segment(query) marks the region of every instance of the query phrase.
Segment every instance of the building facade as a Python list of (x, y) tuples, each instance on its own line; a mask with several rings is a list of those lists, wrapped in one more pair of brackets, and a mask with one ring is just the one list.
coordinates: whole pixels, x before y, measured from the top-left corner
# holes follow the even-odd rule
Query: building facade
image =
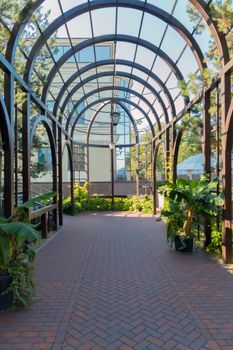
[[(110, 148), (92, 147), (88, 148), (82, 145), (75, 145), (74, 150), (74, 174), (76, 182), (82, 182), (88, 180), (91, 182), (111, 182), (111, 155)], [(97, 60), (103, 60), (112, 59), (114, 55), (114, 50), (113, 43), (96, 44), (94, 52), (93, 46), (85, 48), (68, 59), (66, 63), (62, 65), (59, 75), (56, 75), (51, 86), (51, 93), (48, 100), (48, 107), (53, 111), (54, 102), (61, 88), (66, 80), (77, 70)], [(111, 103), (99, 112), (90, 130), (89, 143), (95, 145), (104, 145), (108, 146), (110, 143), (110, 113)], [(43, 171), (35, 175), (32, 180), (33, 183), (49, 183), (52, 179), (52, 168), (50, 148), (45, 146), (34, 149), (32, 157), (32, 162), (39, 164), (43, 167)], [(131, 175), (128, 167), (130, 154), (129, 149), (121, 148), (114, 151), (114, 173), (115, 180), (124, 181), (131, 180)], [(73, 95), (72, 100), (68, 103), (63, 116), (64, 126), (67, 117), (71, 112), (74, 106), (84, 94), (88, 94), (93, 88), (93, 84), (104, 87), (113, 85), (113, 77), (106, 76), (96, 81), (91, 81), (84, 85), (84, 89), (80, 89)], [(114, 141), (123, 144), (129, 144), (131, 139), (131, 123), (125, 112), (117, 106), (116, 108), (121, 112), (120, 124), (114, 130)], [(82, 143), (87, 143), (87, 136), (89, 124), (96, 110), (95, 106), (83, 113), (76, 126), (74, 134), (76, 140)], [(58, 38), (55, 43), (54, 56), (56, 61), (71, 48), (68, 38)], [(70, 167), (68, 153), (64, 148), (63, 175), (63, 182), (69, 182), (70, 176)], [(75, 118), (86, 106), (86, 101), (83, 101), (72, 116), (71, 125)], [(115, 85), (125, 87), (129, 82), (124, 78), (116, 77)], [(101, 66), (97, 68), (99, 73), (109, 70), (108, 66)], [(110, 97), (110, 91), (102, 92), (100, 98)], [(88, 98), (88, 104), (97, 99), (96, 94)], [(117, 97), (124, 97), (125, 91), (119, 91)], [(80, 40), (72, 38), (73, 45), (79, 44)], [(77, 80), (70, 86), (70, 90), (81, 81)], [(87, 73), (89, 76), (97, 72), (95, 68)], [(83, 80), (87, 77), (84, 73)], [(86, 161), (89, 156), (89, 162)]]

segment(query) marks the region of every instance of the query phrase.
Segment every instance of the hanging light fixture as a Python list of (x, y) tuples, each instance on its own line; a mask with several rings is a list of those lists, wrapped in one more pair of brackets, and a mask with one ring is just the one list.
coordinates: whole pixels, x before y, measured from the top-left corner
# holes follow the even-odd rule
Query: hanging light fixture
[(115, 111), (114, 110), (111, 114), (111, 117), (113, 126), (117, 126), (119, 122), (120, 118), (120, 113)]

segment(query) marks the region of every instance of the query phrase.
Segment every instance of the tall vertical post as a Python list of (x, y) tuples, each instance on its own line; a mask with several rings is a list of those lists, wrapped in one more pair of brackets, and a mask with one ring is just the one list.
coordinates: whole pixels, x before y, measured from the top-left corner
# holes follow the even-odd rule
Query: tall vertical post
[[(113, 146), (110, 150), (111, 162), (111, 194), (112, 208), (114, 205), (114, 148)], [(110, 125), (111, 131), (111, 145), (115, 144), (112, 142), (114, 141), (113, 138), (113, 124), (111, 121)]]
[(225, 221), (231, 222), (232, 218), (232, 171), (231, 160), (232, 146), (227, 148), (227, 135), (229, 131), (226, 126), (226, 121), (230, 105), (231, 97), (231, 77), (230, 73), (224, 73), (221, 79), (221, 100), (222, 122), (222, 186), (225, 197), (225, 201), (223, 209), (223, 214), (222, 237), (222, 253), (223, 259), (225, 263), (232, 263), (232, 231), (230, 227), (226, 227)]
[[(57, 194), (55, 196), (53, 199), (53, 203), (57, 205), (58, 203), (58, 197), (57, 193), (58, 187), (57, 179), (58, 171), (57, 166), (58, 168), (57, 159), (57, 151), (58, 153), (57, 144), (57, 126), (56, 122), (53, 122), (53, 135), (55, 144), (54, 147), (55, 147), (54, 151), (55, 153), (53, 159), (53, 192)], [(53, 217), (54, 229), (57, 229), (58, 220), (57, 216), (58, 212), (57, 207), (53, 210)], [(49, 223), (49, 220), (48, 221)]]
[(62, 146), (62, 132), (60, 127), (59, 126), (58, 133), (58, 185), (59, 183), (58, 188), (59, 197), (58, 201), (59, 215), (59, 226), (62, 226), (63, 224), (63, 183), (62, 164), (63, 156), (62, 151), (63, 153)]
[(71, 155), (72, 153), (71, 157), (70, 172), (71, 172), (70, 177), (71, 193), (71, 201), (72, 215), (74, 215), (74, 206), (75, 202), (74, 193), (74, 156), (73, 158), (74, 150), (74, 146), (72, 141), (71, 146)]
[(170, 173), (171, 169), (170, 168), (171, 164), (170, 159), (170, 128), (167, 128), (165, 132), (165, 169), (165, 177), (167, 181), (172, 179), (168, 178), (170, 177)]
[[(86, 163), (87, 171), (87, 176), (86, 178), (88, 183), (90, 180), (90, 170), (89, 163), (90, 157), (89, 148), (87, 145), (86, 150), (86, 161), (87, 165)], [(88, 142), (89, 144), (89, 141)]]
[[(204, 100), (203, 121), (203, 142), (204, 164), (204, 172), (209, 175), (209, 179), (211, 179), (211, 120), (209, 111), (211, 104), (211, 95), (210, 90), (209, 90), (204, 93)], [(209, 220), (205, 217), (204, 233), (205, 231), (205, 247), (209, 247), (208, 246), (211, 242), (211, 228)]]
[(26, 92), (26, 100), (23, 105), (23, 110), (22, 131), (22, 140), (23, 160), (23, 201), (25, 202), (29, 200), (30, 198), (30, 94)]
[(156, 180), (157, 182), (156, 175), (156, 162), (157, 154), (155, 145), (155, 141), (152, 141), (152, 168), (153, 184), (152, 182), (153, 190), (153, 214), (156, 215), (157, 211), (157, 206), (156, 189)]
[(18, 206), (18, 108), (16, 104), (15, 109), (15, 120), (14, 127), (15, 135), (14, 133), (15, 145), (15, 179), (14, 179), (15, 184), (14, 188), (15, 196), (14, 200), (15, 204), (15, 206)]
[(208, 89), (208, 91), (204, 93), (204, 97), (203, 124), (203, 143), (204, 163), (204, 170), (210, 177), (211, 173), (211, 122), (209, 110), (210, 108), (210, 92)]
[[(216, 125), (216, 143), (215, 147), (216, 157), (216, 162), (215, 167), (216, 165), (216, 175), (219, 179), (220, 171), (220, 114), (219, 95), (219, 89), (217, 85), (216, 92), (216, 121), (215, 119)], [(217, 224), (217, 230), (219, 230), (220, 224), (220, 215), (218, 215), (217, 218), (216, 222)], [(219, 195), (220, 191), (220, 186), (218, 182), (217, 187), (217, 195)]]
[(177, 178), (177, 167), (178, 153), (178, 149), (176, 149), (177, 143), (177, 138), (176, 125), (173, 121), (172, 126), (172, 138), (171, 142), (172, 148), (171, 154), (172, 152), (172, 179), (173, 183), (175, 183)]
[(139, 195), (140, 193), (140, 189), (139, 185), (140, 187), (139, 176), (139, 172), (140, 156), (140, 147), (138, 143), (137, 142), (136, 149), (136, 194)]
[(8, 217), (12, 215), (14, 207), (14, 78), (12, 73), (8, 72), (5, 76), (5, 86), (4, 88), (5, 92), (4, 97), (8, 113), (10, 125), (9, 143), (4, 150), (4, 216)]

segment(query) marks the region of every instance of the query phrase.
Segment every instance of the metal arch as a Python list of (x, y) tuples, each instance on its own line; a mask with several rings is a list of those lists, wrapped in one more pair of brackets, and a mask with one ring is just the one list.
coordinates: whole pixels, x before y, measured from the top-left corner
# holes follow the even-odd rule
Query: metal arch
[(14, 64), (14, 59), (16, 50), (19, 40), (20, 36), (22, 33), (30, 18), (34, 12), (44, 1), (45, 0), (34, 0), (36, 1), (31, 1), (26, 4), (22, 10), (20, 14), (20, 21), (17, 21), (14, 25), (9, 39), (7, 45), (6, 51), (6, 55), (5, 56), (9, 63)]
[(98, 44), (103, 42), (107, 42), (116, 41), (133, 43), (143, 47), (151, 51), (156, 54), (163, 59), (175, 75), (178, 80), (185, 80), (181, 72), (178, 67), (166, 53), (160, 48), (153, 44), (143, 39), (135, 37), (129, 35), (117, 34), (109, 34), (105, 35), (98, 36), (93, 39), (88, 39), (76, 45), (65, 53), (56, 63), (51, 70), (48, 75), (46, 83), (44, 86), (42, 94), (42, 101), (46, 101), (47, 94), (50, 86), (54, 78), (59, 70), (62, 66), (73, 54), (78, 52), (92, 45)]
[(211, 14), (210, 9), (207, 3), (203, 0), (190, 0), (190, 1), (196, 9), (200, 12), (202, 16), (205, 20), (214, 38), (216, 46), (219, 52), (223, 66), (228, 63), (229, 59), (230, 60), (228, 47), (226, 41), (224, 34), (218, 30), (218, 26), (216, 22), (211, 18)]
[[(228, 133), (228, 142), (232, 143), (233, 126), (233, 101), (232, 101), (229, 109), (228, 112), (226, 120), (225, 125), (224, 131)], [(229, 147), (229, 143), (227, 143), (227, 149), (231, 149)]]
[[(142, 113), (147, 121), (150, 127), (152, 134), (153, 134), (152, 130), (154, 130), (153, 125), (150, 119), (147, 114), (146, 114), (144, 110)], [(70, 123), (70, 121), (74, 112), (76, 111), (76, 108), (72, 110), (67, 120), (66, 125), (66, 131), (68, 132), (69, 127)], [(135, 103), (132, 101), (125, 99), (124, 100), (125, 102), (130, 104), (137, 108), (138, 107), (142, 110), (140, 106), (139, 106)], [(88, 109), (90, 105), (88, 105), (78, 114), (77, 119), (77, 123), (79, 119), (84, 112)], [(95, 104), (99, 102), (94, 101), (94, 105)], [(159, 131), (160, 129), (160, 124), (159, 122)], [(79, 102), (75, 105), (78, 106)]]
[[(123, 103), (119, 102), (116, 102), (116, 104), (120, 106), (125, 112), (128, 116), (131, 121), (132, 125), (133, 123), (134, 130), (136, 137), (136, 144), (138, 144), (139, 140), (139, 138), (138, 129), (134, 119), (130, 111), (125, 107)], [(92, 117), (88, 127), (87, 134), (86, 143), (89, 144), (89, 140), (91, 128), (95, 120), (95, 119), (102, 109), (106, 106), (112, 102), (110, 97), (110, 101), (109, 101), (105, 103), (95, 112), (94, 113)]]
[(87, 12), (100, 9), (118, 6), (116, 7), (131, 8), (138, 10), (143, 11), (157, 17), (169, 25), (180, 34), (187, 44), (191, 49), (197, 61), (198, 65), (201, 71), (207, 65), (203, 62), (204, 58), (202, 51), (199, 46), (188, 30), (175, 18), (165, 11), (151, 4), (145, 3), (141, 1), (137, 0), (128, 0), (127, 2), (124, 0), (93, 0), (93, 1), (82, 4), (75, 7), (69, 10), (60, 16), (47, 27), (43, 33), (43, 35), (38, 38), (31, 51), (25, 67), (24, 81), (29, 82), (33, 65), (37, 55), (44, 44), (49, 38), (54, 33), (63, 25), (74, 18), (79, 16)]
[(225, 263), (231, 263), (232, 259), (232, 199), (232, 193), (231, 189), (232, 183), (232, 163), (231, 159), (233, 142), (232, 138), (233, 128), (233, 101), (232, 101), (229, 108), (226, 119), (226, 123), (223, 128), (222, 143), (222, 189), (225, 196), (225, 202), (223, 208), (223, 217), (222, 240), (222, 253)]
[(33, 142), (33, 138), (35, 134), (36, 129), (39, 124), (43, 124), (47, 132), (52, 153), (53, 165), (54, 166), (56, 166), (57, 162), (56, 145), (56, 143), (54, 137), (52, 128), (48, 121), (48, 120), (45, 116), (41, 115), (38, 115), (33, 118), (32, 119), (32, 125), (30, 131), (30, 139), (29, 150), (31, 150)]
[[(168, 118), (167, 110), (161, 97), (157, 91), (150, 84), (134, 74), (130, 74), (126, 72), (122, 71), (116, 71), (116, 75), (126, 77), (136, 81), (145, 86), (157, 97), (159, 102), (161, 106), (164, 111), (165, 116)], [(57, 114), (58, 106), (63, 94), (63, 90), (61, 89), (58, 95), (55, 103), (53, 112), (55, 116)], [(91, 79), (88, 77), (76, 86), (77, 88), (78, 89), (82, 87), (82, 84), (85, 84), (90, 81), (96, 78), (97, 74), (90, 76)], [(107, 71), (99, 73), (98, 74), (98, 78), (105, 76), (112, 76), (112, 71)], [(160, 126), (160, 122), (157, 113), (155, 114), (159, 128)], [(75, 87), (70, 91), (73, 92), (74, 91)], [(69, 84), (71, 84), (72, 83), (70, 79)], [(68, 104), (68, 100), (66, 97), (66, 101)], [(73, 82), (73, 77), (72, 80)]]
[[(84, 97), (80, 98), (78, 102), (77, 103), (77, 109), (79, 105), (87, 98), (96, 93), (104, 91), (112, 90), (125, 91), (135, 95), (135, 96), (140, 97), (143, 102), (148, 105), (149, 109), (150, 107), (155, 116), (156, 120), (159, 120), (159, 118), (157, 113), (154, 108), (151, 104), (144, 96), (133, 90), (118, 86), (107, 86), (99, 89), (96, 89), (91, 91)], [(62, 105), (61, 114), (64, 112), (65, 108), (65, 106), (64, 105), (64, 109)], [(160, 123), (158, 126), (160, 131)]]
[(177, 178), (177, 169), (178, 157), (180, 145), (183, 134), (183, 129), (180, 129), (177, 134), (175, 140), (175, 142), (173, 146), (173, 182), (175, 182)]
[(227, 115), (227, 116), (224, 130), (226, 134), (227, 133), (225, 145), (226, 152), (232, 153), (231, 152), (231, 151), (233, 143), (232, 137), (233, 133), (233, 101), (232, 101), (229, 109)]
[(5, 145), (7, 148), (11, 141), (11, 128), (8, 114), (7, 109), (3, 98), (0, 94), (0, 128), (1, 134), (3, 137), (4, 143)]
[(157, 144), (153, 146), (153, 163), (152, 161), (153, 167), (153, 212), (155, 216), (157, 214), (157, 210), (156, 206), (157, 202), (156, 189), (156, 183), (157, 181), (156, 176), (157, 162), (159, 150), (162, 146), (162, 148), (164, 155), (164, 160), (165, 158), (165, 153), (164, 144), (161, 142), (157, 143)]
[[(73, 204), (73, 199), (74, 191), (73, 187), (74, 177), (73, 175), (74, 171), (73, 154), (72, 147), (69, 140), (64, 140), (62, 144), (62, 159), (63, 157), (65, 148), (67, 148), (69, 161), (70, 167), (70, 181), (71, 185), (70, 188), (70, 192), (72, 200), (72, 206)], [(63, 200), (61, 195), (61, 199), (59, 198), (60, 202), (61, 200), (60, 205), (64, 206), (63, 205)]]
[(72, 158), (72, 152), (70, 142), (68, 140), (64, 140), (62, 143), (62, 156), (63, 154), (66, 146), (69, 153), (70, 151), (71, 153), (70, 152), (71, 156), (70, 161)]
[(12, 141), (14, 137), (14, 130), (11, 128), (9, 116), (4, 99), (0, 93), (0, 129), (2, 137), (4, 142), (3, 146), (4, 152), (4, 198), (5, 196), (4, 205), (4, 215), (9, 218), (12, 214), (14, 205), (14, 166), (13, 168), (14, 160), (14, 145)]
[[(226, 63), (229, 59), (229, 53), (227, 45), (225, 38), (222, 33), (218, 31), (216, 23), (212, 20), (209, 8), (205, 1), (201, 0), (189, 0), (194, 6), (201, 14), (205, 20), (216, 42), (217, 47), (221, 56)], [(35, 0), (35, 1), (25, 5), (25, 6), (20, 15), (21, 21), (16, 23), (12, 29), (11, 36), (8, 42), (6, 53), (6, 56), (9, 62), (13, 62), (15, 50), (13, 48), (17, 46), (20, 34), (21, 34), (25, 24), (29, 18), (31, 13), (37, 9), (45, 0)], [(29, 16), (27, 15), (31, 9)], [(27, 10), (29, 6), (29, 11)]]
[[(136, 81), (140, 83), (151, 91), (157, 97), (160, 104), (164, 112), (166, 121), (169, 122), (169, 118), (168, 116), (167, 109), (161, 97), (157, 91), (147, 82), (146, 82), (141, 78), (136, 75), (133, 75), (126, 72), (116, 71), (116, 75), (125, 76), (123, 77), (131, 78)], [(55, 114), (57, 113), (58, 105), (58, 104), (63, 93), (62, 89), (61, 89), (56, 101), (53, 112)], [(108, 71), (110, 72), (105, 73), (105, 75), (112, 75), (112, 71)], [(129, 65), (132, 65), (132, 63), (128, 61), (127, 61)], [(72, 77), (72, 81), (74, 76), (74, 75), (78, 74), (76, 73), (74, 73)], [(100, 64), (105, 64), (104, 61), (100, 61), (103, 62)], [(102, 74), (100, 73), (99, 72), (98, 77)], [(157, 120), (158, 124), (159, 124), (158, 118)], [(69, 84), (71, 81), (70, 79)]]
[[(133, 106), (139, 110), (145, 117), (146, 118), (150, 127), (151, 132), (153, 137), (155, 136), (154, 129), (152, 124), (149, 118), (147, 120), (147, 117), (146, 113), (142, 108), (132, 101), (122, 98), (111, 98), (111, 102), (112, 101), (117, 103), (118, 101), (127, 103)], [(110, 99), (108, 97), (98, 100), (94, 101), (85, 107), (77, 116), (72, 126), (71, 133), (71, 137), (73, 137), (74, 130), (77, 123), (79, 119), (82, 115), (87, 110), (93, 106), (98, 103), (104, 102)]]

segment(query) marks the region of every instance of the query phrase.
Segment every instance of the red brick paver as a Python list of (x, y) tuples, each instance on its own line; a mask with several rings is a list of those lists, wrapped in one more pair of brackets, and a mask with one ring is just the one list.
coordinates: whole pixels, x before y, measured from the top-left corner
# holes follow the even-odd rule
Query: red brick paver
[(96, 214), (85, 214), (78, 217), (66, 217), (64, 231), (58, 235), (39, 252), (36, 263), (36, 277), (38, 289), (37, 298), (30, 309), (7, 314), (0, 314), (0, 350), (15, 349), (67, 349), (104, 349), (108, 350), (119, 349), (124, 350), (159, 349), (166, 350), (207, 349), (211, 350), (220, 349), (226, 350), (233, 349), (233, 277), (202, 253), (197, 251), (193, 255), (179, 254), (167, 250), (164, 224), (156, 222), (154, 218), (122, 215), (118, 213), (114, 215)]

